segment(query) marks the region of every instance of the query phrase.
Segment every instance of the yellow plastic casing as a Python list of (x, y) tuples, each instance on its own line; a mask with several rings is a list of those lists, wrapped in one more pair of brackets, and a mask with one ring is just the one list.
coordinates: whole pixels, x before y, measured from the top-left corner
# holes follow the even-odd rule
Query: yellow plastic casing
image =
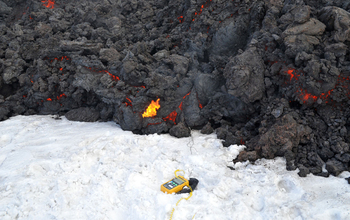
[[(175, 178), (161, 185), (161, 191), (165, 193), (172, 194), (172, 193), (176, 193), (182, 190), (184, 186), (190, 187), (189, 185), (189, 181), (182, 176), (178, 176), (178, 174)], [(176, 184), (174, 181), (175, 180), (176, 182), (176, 179), (182, 180), (183, 183), (180, 184)], [(172, 185), (171, 189), (170, 189), (165, 186), (169, 185), (170, 184)], [(175, 183), (175, 185), (173, 184)]]

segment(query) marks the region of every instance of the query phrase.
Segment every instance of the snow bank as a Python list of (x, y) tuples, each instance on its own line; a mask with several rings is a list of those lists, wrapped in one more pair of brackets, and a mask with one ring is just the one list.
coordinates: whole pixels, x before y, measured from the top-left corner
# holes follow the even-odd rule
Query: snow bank
[[(270, 160), (259, 160), (255, 164), (245, 163), (232, 164), (232, 161), (245, 146), (231, 146), (225, 149), (215, 135), (203, 135), (196, 131), (192, 131), (192, 137), (179, 139), (166, 135), (155, 135), (141, 136), (122, 130), (114, 123), (94, 123), (72, 122), (64, 118), (57, 120), (50, 116), (17, 116), (0, 123), (0, 219), (75, 219), (158, 220), (169, 219), (171, 210), (179, 199), (188, 195), (170, 195), (160, 192), (160, 185), (174, 177), (174, 171), (179, 168), (186, 172), (185, 177), (196, 177), (200, 182), (189, 201), (182, 200), (176, 208), (173, 219), (204, 219), (208, 220), (255, 219), (350, 219), (350, 188), (344, 178), (350, 176), (348, 171), (337, 177), (322, 178), (310, 175), (306, 178), (298, 178), (297, 171), (289, 172), (285, 170), (285, 161), (281, 158)], [(226, 166), (233, 166), (236, 170), (231, 170)]]

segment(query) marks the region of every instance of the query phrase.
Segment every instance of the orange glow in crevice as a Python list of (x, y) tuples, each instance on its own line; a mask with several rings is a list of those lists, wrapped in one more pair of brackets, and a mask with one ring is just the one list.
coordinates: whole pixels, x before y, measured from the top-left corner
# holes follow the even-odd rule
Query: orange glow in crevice
[(41, 2), (44, 4), (42, 5), (48, 8), (53, 9), (55, 4), (55, 1), (53, 0), (42, 0)]
[(168, 120), (173, 121), (176, 126), (176, 124), (175, 119), (176, 121), (177, 113), (175, 109), (174, 111), (170, 113), (167, 117), (163, 118), (163, 120)]
[(240, 143), (241, 145), (245, 145), (245, 140), (244, 142), (243, 138), (241, 138)]
[(144, 86), (134, 86), (132, 87), (139, 88), (147, 88)]
[(153, 117), (157, 115), (157, 111), (160, 107), (159, 101), (160, 101), (159, 97), (156, 102), (152, 100), (151, 104), (150, 104), (142, 115), (143, 118), (148, 117)]
[[(51, 64), (54, 60), (61, 61), (66, 60), (70, 60), (70, 58), (66, 56), (63, 56), (59, 58), (55, 58), (51, 60), (50, 61)], [(46, 57), (45, 59), (50, 59)]]
[[(63, 93), (64, 94), (61, 94), (55, 98), (57, 98), (57, 100), (59, 100), (63, 97), (68, 97)], [(45, 100), (49, 101), (53, 101), (52, 98), (48, 98)]]
[(130, 101), (128, 102), (124, 102), (126, 106), (132, 106), (132, 103), (131, 99), (126, 97), (127, 101)]
[(109, 74), (113, 81), (118, 81), (121, 79), (119, 77), (112, 74), (105, 70), (103, 70), (99, 72), (104, 72), (108, 74)]
[(316, 102), (318, 98), (318, 97), (313, 95), (309, 93), (308, 93), (306, 89), (300, 89), (298, 90), (299, 96), (299, 98), (304, 102), (302, 103), (306, 103), (308, 100), (312, 99), (314, 103), (315, 102)]
[(119, 77), (112, 74), (106, 70), (99, 70), (95, 68), (88, 67), (84, 67), (92, 71), (100, 73), (108, 73), (106, 74), (110, 75), (111, 79), (114, 81), (119, 81), (120, 79)]
[(57, 95), (57, 100), (59, 100), (63, 97), (67, 97), (64, 93), (62, 95), (61, 93), (58, 97)]
[(189, 95), (190, 95), (191, 92), (187, 93), (183, 98), (184, 99)]
[(292, 68), (290, 68), (284, 73), (286, 73), (290, 76), (290, 80), (292, 80), (294, 78), (296, 80), (298, 80), (298, 77), (301, 76), (295, 73), (298, 71)]
[(183, 104), (183, 102), (181, 102), (179, 106), (179, 108), (182, 112), (183, 108), (182, 110)]
[(213, 0), (208, 0), (202, 5), (201, 6), (199, 11), (194, 13), (194, 19), (193, 17), (192, 21), (196, 21), (195, 20), (199, 15), (201, 15), (202, 11), (203, 13), (203, 8), (205, 8), (209, 7), (209, 3)]
[(198, 97), (198, 93), (196, 93), (196, 95), (198, 103), (199, 108), (202, 109), (203, 107), (203, 106), (200, 102), (199, 98)]

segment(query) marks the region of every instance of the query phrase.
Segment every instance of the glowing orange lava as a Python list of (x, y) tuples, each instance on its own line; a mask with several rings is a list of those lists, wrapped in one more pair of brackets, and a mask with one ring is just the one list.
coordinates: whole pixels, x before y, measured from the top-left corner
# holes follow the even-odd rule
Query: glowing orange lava
[(62, 94), (58, 96), (57, 95), (57, 100), (61, 99), (63, 97), (67, 97), (64, 93)]
[(290, 68), (289, 67), (288, 71), (285, 72), (289, 75), (290, 75), (290, 79), (291, 81), (294, 77), (295, 80), (298, 80), (298, 77), (301, 76), (296, 74), (297, 70)]
[(159, 101), (161, 100), (159, 99), (158, 98), (156, 102), (155, 102), (152, 100), (151, 104), (148, 106), (146, 110), (142, 115), (143, 118), (148, 117), (153, 117), (157, 115), (157, 111), (160, 107)]
[(109, 74), (111, 77), (113, 81), (118, 81), (121, 79), (119, 77), (112, 74), (105, 70), (99, 72), (104, 72)]
[(169, 120), (173, 121), (176, 126), (176, 124), (175, 119), (176, 121), (177, 113), (175, 109), (174, 111), (170, 113), (167, 117), (163, 118), (163, 120)]
[(202, 11), (203, 13), (203, 8), (207, 7), (205, 8), (209, 7), (209, 3), (213, 0), (208, 0), (202, 5), (201, 6), (199, 11), (194, 13), (194, 17), (195, 16), (192, 20), (193, 22), (200, 14), (201, 16)]
[[(51, 60), (50, 61), (51, 64), (54, 60), (61, 61), (66, 60), (70, 60), (70, 58), (66, 56), (61, 56), (63, 57), (57, 58), (57, 57)], [(45, 59), (50, 59), (46, 57)]]
[(192, 92), (190, 92), (186, 94), (183, 98), (184, 99)]
[(180, 16), (177, 18), (181, 24), (182, 23), (184, 22), (184, 17), (182, 16)]
[(179, 108), (182, 112), (183, 103), (181, 102), (179, 106)]
[(124, 102), (126, 106), (132, 106), (132, 102), (130, 98), (126, 97), (127, 101), (131, 102), (130, 103), (126, 102)]
[(44, 4), (42, 5), (48, 8), (53, 9), (55, 4), (55, 1), (53, 0), (42, 0), (41, 2)]

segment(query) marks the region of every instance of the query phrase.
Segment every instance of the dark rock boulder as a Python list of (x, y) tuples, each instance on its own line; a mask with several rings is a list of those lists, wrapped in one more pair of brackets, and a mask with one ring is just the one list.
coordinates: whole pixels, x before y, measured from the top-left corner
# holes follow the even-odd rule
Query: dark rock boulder
[(249, 19), (248, 15), (242, 17), (235, 21), (233, 21), (219, 29), (213, 38), (211, 49), (213, 55), (218, 55), (223, 56), (221, 55), (231, 56), (236, 55), (239, 49), (243, 49), (247, 43), (248, 37)]
[(201, 129), (201, 133), (204, 134), (210, 134), (214, 132), (214, 130), (209, 122)]
[(328, 30), (330, 31), (334, 31), (333, 38), (336, 42), (342, 42), (350, 40), (350, 13), (343, 9), (338, 7), (332, 6), (328, 6), (323, 8), (322, 8), (319, 13), (319, 18), (322, 22), (326, 24)]
[(192, 134), (191, 133), (190, 129), (186, 126), (185, 125), (184, 123), (180, 122), (180, 123), (174, 126), (169, 130), (169, 134), (176, 137), (180, 138), (184, 137), (188, 137)]
[(326, 162), (326, 168), (329, 173), (335, 176), (338, 176), (341, 172), (346, 171), (348, 170), (346, 166), (347, 165), (345, 165), (341, 162), (335, 159), (331, 159)]
[[(261, 157), (270, 159), (279, 156), (284, 156), (288, 152), (292, 151), (293, 148), (297, 146), (302, 139), (309, 139), (312, 129), (307, 126), (299, 124), (297, 122), (292, 115), (288, 114), (282, 117), (277, 119), (275, 123), (263, 134), (256, 141), (256, 145), (253, 149), (261, 154)], [(240, 153), (246, 155), (245, 150)], [(247, 156), (239, 156), (242, 158)]]
[(258, 100), (262, 98), (265, 91), (264, 76), (264, 63), (261, 57), (257, 52), (256, 48), (252, 47), (241, 54), (234, 57), (229, 62), (226, 66), (224, 71), (224, 75), (226, 79), (226, 86), (228, 90), (228, 93), (240, 99), (246, 103), (251, 103)]
[(66, 113), (65, 116), (68, 120), (75, 121), (92, 122), (96, 122), (100, 118), (99, 115), (100, 115), (98, 111), (97, 111), (93, 108), (86, 107), (82, 107), (80, 108), (71, 110)]
[(1, 1), (0, 2), (0, 16), (7, 15), (11, 13), (12, 8), (10, 7), (8, 7), (8, 6), (5, 2)]

